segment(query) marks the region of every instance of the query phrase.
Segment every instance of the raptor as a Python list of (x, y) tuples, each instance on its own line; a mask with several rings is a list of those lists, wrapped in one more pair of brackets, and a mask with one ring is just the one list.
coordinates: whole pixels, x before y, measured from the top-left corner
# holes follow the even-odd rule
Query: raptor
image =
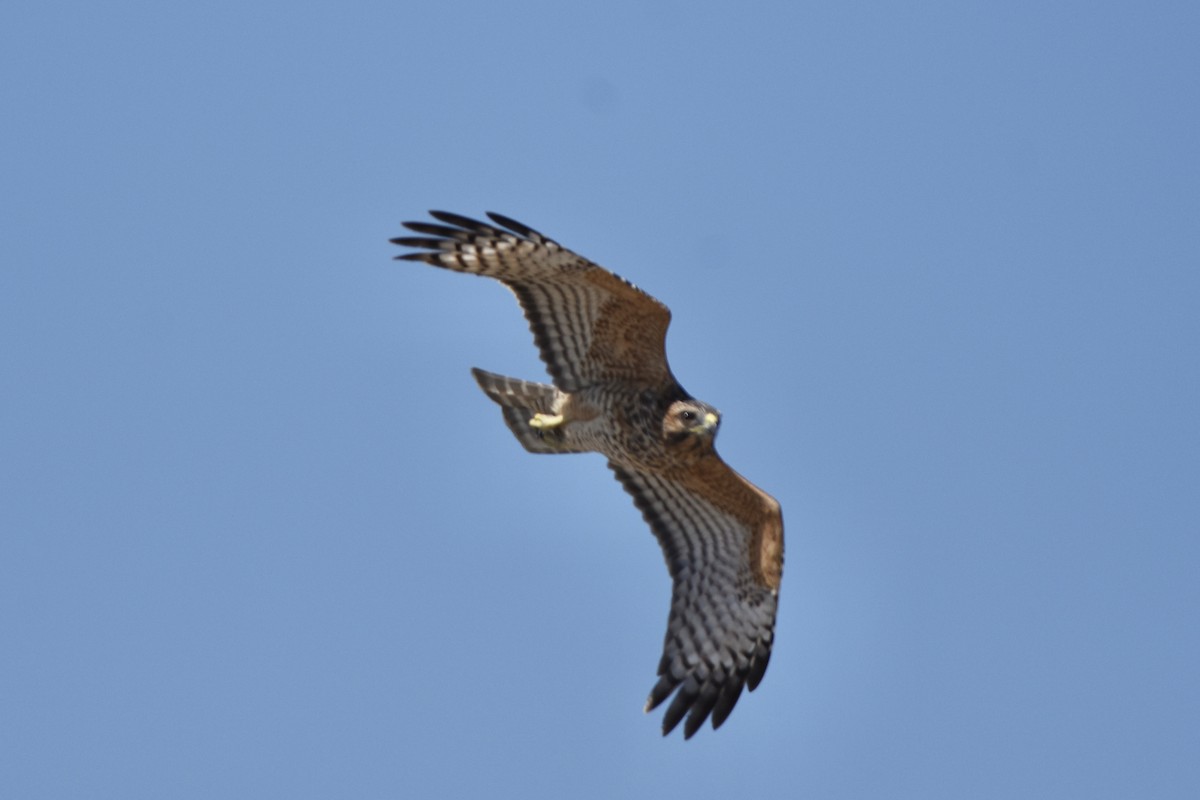
[(763, 677), (771, 654), (783, 560), (783, 526), (779, 502), (728, 467), (713, 447), (721, 419), (718, 410), (688, 394), (671, 373), (666, 357), (665, 338), (671, 315), (667, 307), (634, 285), (527, 226), (499, 214), (489, 213), (490, 223), (433, 210), (435, 222), (404, 222), (417, 236), (392, 239), (395, 244), (414, 249), (397, 257), (498, 280), (517, 296), (553, 384), (536, 383), (474, 369), (474, 377), (485, 394), (500, 406), (504, 422), (527, 451), (542, 454), (600, 452), (660, 542), (674, 587), (658, 678), (645, 705), (648, 712), (674, 695), (663, 717), (664, 736), (684, 720), (684, 738), (690, 738), (708, 718), (716, 729), (726, 720), (745, 688), (755, 689)]

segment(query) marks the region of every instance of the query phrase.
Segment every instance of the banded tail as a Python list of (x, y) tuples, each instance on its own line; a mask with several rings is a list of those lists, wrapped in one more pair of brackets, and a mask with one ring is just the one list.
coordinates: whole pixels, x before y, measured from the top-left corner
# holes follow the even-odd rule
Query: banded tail
[(529, 422), (536, 414), (551, 415), (555, 413), (555, 403), (564, 394), (554, 386), (531, 382), (487, 372), (473, 367), (472, 373), (483, 392), (501, 407), (505, 423), (525, 449), (532, 453), (561, 453), (586, 452), (583, 448), (574, 447), (565, 441), (563, 428), (535, 428)]

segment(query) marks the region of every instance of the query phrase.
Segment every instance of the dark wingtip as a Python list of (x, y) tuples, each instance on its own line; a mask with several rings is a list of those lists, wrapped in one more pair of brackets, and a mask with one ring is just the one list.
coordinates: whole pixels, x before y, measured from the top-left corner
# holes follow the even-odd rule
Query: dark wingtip
[(673, 681), (668, 673), (662, 676), (651, 692), (646, 702), (645, 711), (649, 712), (658, 706), (678, 688), (678, 692), (665, 713), (662, 722), (662, 732), (665, 737), (686, 717), (683, 732), (684, 740), (690, 739), (710, 718), (714, 730), (719, 728), (729, 716), (747, 685), (745, 673), (728, 675), (726, 680), (697, 686), (694, 678), (690, 678), (681, 685), (678, 681)]
[[(679, 689), (664, 715), (662, 725), (664, 735), (669, 734), (692, 708), (693, 704), (697, 698), (698, 690), (694, 679), (689, 678)], [(685, 738), (689, 737), (686, 731), (685, 725)]]
[(709, 717), (710, 713), (720, 696), (720, 692), (716, 686), (706, 683), (702, 688), (694, 700), (684, 728), (684, 739), (690, 739), (693, 734), (701, 728), (703, 724)]
[(402, 223), (404, 227), (415, 232), (445, 238), (455, 238), (464, 236), (464, 232), (460, 228), (424, 222), (410, 221)]
[(663, 675), (652, 689), (648, 697), (643, 710), (647, 713), (653, 710), (661, 704), (670, 695), (677, 684), (671, 679), (669, 675)]
[(390, 243), (401, 246), (439, 249), (443, 240), (439, 239), (424, 237), (409, 237), (396, 237), (389, 239)]
[(714, 730), (718, 729), (725, 721), (731, 713), (742, 693), (745, 686), (744, 679), (740, 676), (732, 676), (722, 689), (712, 711), (712, 722)]
[(760, 644), (755, 658), (750, 667), (750, 670), (746, 680), (747, 685), (750, 691), (754, 691), (757, 687), (765, 674), (771, 654), (771, 644), (769, 640), (765, 645)]
[(540, 241), (546, 238), (539, 232), (522, 223), (504, 215), (489, 211), (485, 213), (492, 221), (524, 237), (531, 239)]
[(501, 233), (491, 226), (481, 221), (461, 215), (450, 212), (435, 210), (430, 210), (429, 214), (436, 219), (442, 222), (462, 228), (466, 230), (489, 234)]

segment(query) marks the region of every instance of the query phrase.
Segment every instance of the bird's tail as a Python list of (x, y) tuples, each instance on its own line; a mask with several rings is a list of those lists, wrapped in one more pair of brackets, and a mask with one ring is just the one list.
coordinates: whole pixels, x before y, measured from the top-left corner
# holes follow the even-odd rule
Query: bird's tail
[(566, 442), (563, 428), (546, 426), (536, 427), (530, 423), (537, 415), (552, 416), (555, 412), (555, 403), (563, 394), (554, 386), (525, 381), (488, 372), (474, 367), (472, 373), (484, 393), (500, 406), (506, 424), (526, 450), (533, 453), (555, 453), (584, 452)]

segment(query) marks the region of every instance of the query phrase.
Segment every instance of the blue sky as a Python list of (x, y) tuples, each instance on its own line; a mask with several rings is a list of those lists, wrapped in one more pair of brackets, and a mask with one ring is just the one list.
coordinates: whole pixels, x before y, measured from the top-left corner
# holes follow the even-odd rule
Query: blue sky
[[(642, 797), (1195, 797), (1200, 790), (1200, 368), (1200, 13), (1194, 3), (676, 3), (144, 3), (9, 3), (0, 12), (0, 452), (0, 795), (17, 798)], [(394, 260), (387, 239), (429, 208), (510, 214), (635, 281), (674, 309), (669, 358), (684, 386), (723, 411), (721, 454), (783, 503), (788, 541), (776, 650), (765, 680), (718, 731), (660, 739), (659, 717), (639, 710), (655, 676), (670, 587), (656, 543), (598, 456), (536, 457), (523, 452), (469, 376), (469, 366), (540, 380), (543, 373), (514, 300), (498, 285)]]

